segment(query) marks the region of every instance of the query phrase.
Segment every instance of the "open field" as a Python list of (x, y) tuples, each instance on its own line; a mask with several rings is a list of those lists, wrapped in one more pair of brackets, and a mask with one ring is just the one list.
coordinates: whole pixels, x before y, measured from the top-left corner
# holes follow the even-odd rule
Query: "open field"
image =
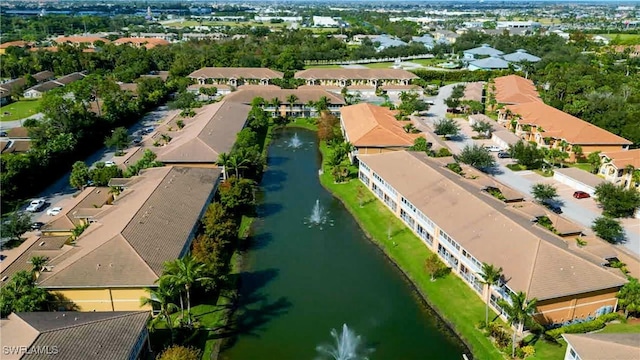
[(628, 34), (614, 33), (609, 34), (597, 34), (599, 35), (608, 38), (612, 41), (612, 44), (623, 45), (633, 45), (640, 44), (640, 34)]
[(0, 121), (10, 121), (22, 119), (33, 115), (37, 113), (37, 109), (41, 103), (41, 99), (36, 99), (34, 100), (22, 100), (0, 107)]

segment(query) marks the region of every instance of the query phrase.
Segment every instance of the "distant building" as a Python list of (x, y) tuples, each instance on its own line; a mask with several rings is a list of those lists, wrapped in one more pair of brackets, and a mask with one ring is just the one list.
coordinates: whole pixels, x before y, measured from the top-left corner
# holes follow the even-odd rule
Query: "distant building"
[(167, 40), (156, 38), (147, 38), (131, 37), (126, 38), (122, 38), (118, 39), (113, 42), (114, 44), (119, 45), (128, 44), (137, 47), (144, 47), (148, 49), (155, 48), (153, 47), (160, 46), (168, 45), (171, 43)]
[(472, 71), (477, 70), (500, 70), (509, 68), (509, 62), (501, 58), (496, 55), (472, 61), (468, 64), (468, 69)]
[(605, 359), (628, 360), (637, 360), (640, 356), (640, 333), (591, 333), (589, 334), (563, 334), (562, 336), (567, 343), (567, 348), (565, 353), (564, 360), (600, 360)]
[(195, 80), (200, 84), (220, 84), (235, 87), (247, 84), (269, 85), (273, 79), (282, 79), (284, 75), (283, 73), (266, 68), (227, 67), (206, 67), (195, 71), (188, 75), (188, 77)]
[(496, 24), (496, 28), (500, 29), (507, 28), (524, 28), (531, 29), (538, 28), (542, 25), (538, 22), (532, 21), (498, 21)]
[(431, 36), (427, 34), (426, 34), (419, 37), (414, 36), (413, 38), (412, 36), (412, 41), (418, 43), (422, 43), (427, 49), (431, 49), (434, 47), (435, 43), (435, 39)]
[(610, 39), (604, 36), (598, 35), (596, 35), (592, 37), (592, 41), (593, 41), (600, 44), (607, 45), (610, 43)]
[(341, 24), (338, 21), (331, 17), (323, 16), (313, 16), (312, 19), (314, 28), (315, 27), (337, 27)]
[(405, 46), (408, 44), (398, 38), (385, 35), (379, 35), (372, 41), (376, 42), (380, 44), (376, 47), (377, 52), (386, 49), (390, 47), (399, 46)]
[(471, 61), (485, 57), (500, 56), (505, 53), (501, 51), (491, 47), (487, 44), (483, 44), (479, 47), (470, 49), (463, 51), (463, 59), (467, 61)]
[(12, 42), (7, 42), (0, 44), (0, 54), (5, 54), (7, 49), (10, 47), (16, 47), (23, 48), (31, 46), (31, 43), (26, 41), (10, 41)]
[(538, 62), (542, 59), (538, 57), (530, 54), (525, 50), (523, 49), (519, 49), (515, 52), (510, 54), (503, 55), (502, 58), (510, 62), (520, 63), (525, 62)]
[(455, 32), (448, 30), (437, 30), (433, 32), (434, 39), (440, 42), (452, 44), (455, 43), (459, 36), (460, 35)]
[(70, 36), (66, 37), (62, 36), (64, 37), (59, 37), (53, 40), (56, 44), (69, 44), (77, 46), (81, 45), (85, 45), (89, 48), (94, 48), (94, 44), (101, 42), (106, 44), (111, 42), (107, 39), (102, 37), (92, 36)]

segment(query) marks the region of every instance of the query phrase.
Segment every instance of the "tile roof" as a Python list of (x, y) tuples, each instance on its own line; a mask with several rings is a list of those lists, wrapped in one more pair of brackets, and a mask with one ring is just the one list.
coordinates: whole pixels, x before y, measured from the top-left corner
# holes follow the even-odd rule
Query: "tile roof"
[(4, 83), (0, 83), (0, 89), (9, 92), (11, 92), (14, 87), (21, 87), (25, 85), (27, 81), (23, 78), (18, 78), (6, 82)]
[(532, 81), (516, 75), (510, 75), (506, 76), (498, 77), (493, 80), (495, 88), (495, 95), (497, 103), (508, 104), (514, 104), (525, 103), (533, 101), (541, 101), (537, 90)]
[(57, 43), (75, 43), (80, 44), (85, 43), (92, 44), (97, 41), (101, 41), (105, 43), (106, 44), (111, 42), (111, 41), (105, 38), (93, 36), (71, 36), (67, 37), (59, 37), (54, 40)]
[(224, 79), (229, 79), (233, 78), (237, 79), (241, 78), (248, 79), (268, 79), (283, 78), (284, 73), (265, 68), (232, 67), (206, 67), (195, 71), (188, 75), (189, 78), (201, 78)]
[(83, 79), (85, 76), (83, 73), (79, 72), (73, 72), (75, 73), (68, 74), (59, 78), (56, 79), (55, 82), (65, 85), (67, 85), (73, 82)]
[(50, 79), (55, 77), (55, 75), (53, 72), (49, 71), (41, 71), (37, 73), (32, 75), (34, 79), (35, 79), (39, 82)]
[(600, 154), (610, 159), (613, 164), (619, 169), (623, 169), (627, 166), (632, 166), (636, 169), (640, 169), (640, 149), (632, 149), (634, 150), (614, 151), (608, 151)]
[(469, 66), (474, 66), (481, 69), (507, 69), (509, 66), (509, 62), (497, 57), (487, 57), (479, 60), (475, 60), (469, 63)]
[(81, 221), (77, 216), (78, 211), (85, 209), (92, 209), (101, 208), (106, 204), (110, 203), (113, 198), (109, 188), (105, 187), (87, 187), (67, 204), (63, 204), (62, 211), (51, 219), (46, 225), (42, 227), (42, 231), (69, 231), (71, 230), (81, 223)]
[(578, 355), (581, 360), (604, 360), (608, 359), (623, 360), (636, 360), (640, 359), (640, 333), (593, 333), (589, 334), (563, 334), (564, 339), (566, 340)]
[(339, 95), (329, 92), (319, 88), (311, 89), (270, 89), (259, 86), (248, 89), (243, 89), (229, 94), (225, 96), (224, 100), (230, 102), (236, 102), (246, 104), (250, 104), (254, 98), (261, 97), (267, 101), (269, 101), (274, 98), (278, 98), (282, 104), (289, 104), (288, 96), (293, 95), (297, 96), (296, 104), (306, 104), (310, 101), (317, 101), (324, 96), (329, 100), (329, 104), (334, 105), (344, 105), (345, 103), (344, 99)]
[(2, 153), (21, 153), (26, 152), (31, 149), (32, 145), (31, 140), (28, 139), (24, 140), (16, 140), (0, 141), (0, 148)]
[(121, 83), (123, 84), (118, 84), (120, 89), (119, 90), (133, 92), (131, 93), (137, 94), (138, 84), (136, 83)]
[(146, 325), (149, 318), (149, 311), (139, 311), (137, 312), (45, 312), (15, 313), (10, 315), (7, 320), (1, 320), (1, 330), (4, 346), (22, 346), (53, 350), (53, 346), (57, 346), (57, 353), (36, 353), (9, 355), (6, 359), (36, 360), (53, 358), (63, 360), (79, 359), (96, 360), (114, 360), (135, 358), (137, 354), (132, 354), (133, 350), (141, 351), (135, 347), (142, 334), (146, 334)]
[[(151, 148), (157, 155), (157, 160), (166, 163), (216, 163), (219, 153), (229, 153), (234, 145), (237, 134), (244, 128), (250, 109), (250, 105), (228, 101), (223, 101), (203, 106), (193, 118), (184, 120), (185, 124), (184, 129), (167, 132), (173, 139), (165, 146)], [(153, 139), (160, 137), (163, 129), (169, 129), (166, 125), (159, 129)]]
[(627, 281), (621, 273), (617, 274), (572, 252), (562, 239), (531, 222), (529, 217), (519, 215), (517, 208), (520, 203), (509, 205), (482, 191), (480, 186), (474, 184), (477, 180), (467, 180), (452, 172), (436, 161), (421, 153), (399, 151), (373, 155), (360, 155), (359, 159), (366, 164), (463, 247), (480, 261), (490, 263), (503, 268), (508, 286), (515, 291), (524, 291), (530, 297), (542, 300), (619, 287)]
[(28, 128), (24, 127), (14, 127), (16, 128), (7, 129), (7, 131), (9, 138), (29, 138)]
[(140, 179), (124, 189), (113, 203), (94, 217), (94, 221), (76, 241), (75, 251), (67, 253), (51, 271), (42, 273), (38, 281), (41, 286), (49, 288), (124, 286), (152, 286), (161, 273), (163, 263), (181, 257), (189, 247), (194, 230), (212, 197), (221, 174), (221, 170), (217, 168), (200, 168), (176, 166), (163, 167), (146, 169), (139, 175)]
[(306, 79), (341, 79), (364, 80), (382, 80), (386, 79), (401, 80), (405, 80), (418, 79), (419, 77), (408, 71), (400, 69), (357, 69), (335, 68), (313, 68), (300, 71), (295, 74), (295, 78)]
[(53, 80), (52, 81), (48, 81), (41, 84), (36, 85), (26, 90), (27, 91), (37, 91), (43, 93), (59, 87), (60, 87), (64, 86)]
[(121, 38), (114, 41), (113, 43), (117, 45), (127, 44), (131, 44), (137, 46), (143, 46), (148, 49), (153, 48), (157, 46), (169, 45), (171, 43), (167, 40), (156, 38), (135, 38), (129, 37), (127, 38)]
[(7, 42), (0, 44), (0, 49), (5, 49), (12, 46), (19, 47), (25, 47), (31, 44), (30, 42), (24, 41), (9, 41), (11, 42)]
[(519, 123), (524, 124), (535, 125), (542, 128), (545, 131), (540, 135), (549, 136), (558, 139), (563, 139), (571, 144), (586, 145), (630, 145), (632, 142), (578, 118), (557, 109), (553, 107), (540, 102), (531, 102), (517, 105), (508, 105), (505, 107), (520, 116)]
[(407, 123), (396, 120), (395, 116), (398, 112), (387, 108), (367, 103), (359, 103), (361, 104), (352, 105), (341, 108), (341, 121), (346, 133), (349, 142), (358, 147), (380, 147), (395, 146), (408, 147), (412, 146), (416, 138), (422, 136), (418, 134), (409, 134), (402, 127)]
[(491, 47), (487, 44), (482, 44), (482, 46), (462, 51), (465, 53), (473, 54), (474, 55), (485, 56), (500, 55), (504, 54), (502, 51), (495, 49)]
[(471, 82), (466, 84), (464, 92), (463, 100), (469, 100), (481, 102), (483, 97), (483, 93), (485, 82)]
[(70, 246), (64, 246), (68, 239), (68, 236), (52, 236), (50, 237), (44, 236), (38, 238), (33, 244), (26, 249), (18, 256), (14, 258), (8, 255), (2, 262), (0, 277), (6, 277), (10, 278), (16, 273), (20, 271), (31, 271), (32, 267), (30, 263), (30, 259), (35, 256), (44, 256), (48, 258), (48, 262), (47, 265), (55, 264), (59, 256), (70, 249)]
[(516, 51), (516, 52), (508, 54), (502, 56), (504, 60), (506, 60), (512, 62), (521, 62), (525, 61), (532, 62), (538, 62), (542, 59), (538, 57), (530, 54), (525, 51), (527, 50), (520, 49)]

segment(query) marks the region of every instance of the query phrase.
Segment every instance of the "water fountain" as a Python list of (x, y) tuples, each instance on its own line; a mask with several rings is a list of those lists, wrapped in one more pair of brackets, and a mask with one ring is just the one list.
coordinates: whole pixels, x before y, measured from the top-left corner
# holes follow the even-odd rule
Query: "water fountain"
[(297, 133), (295, 133), (288, 143), (288, 147), (296, 149), (302, 146), (303, 144), (301, 140), (299, 138)]
[(314, 226), (318, 226), (322, 231), (322, 226), (327, 223), (331, 226), (333, 226), (333, 221), (327, 219), (328, 210), (326, 212), (321, 205), (319, 199), (317, 199), (315, 204), (310, 215), (305, 222), (310, 228)]
[(322, 355), (326, 355), (330, 357), (330, 359), (337, 360), (368, 360), (367, 355), (372, 352), (372, 349), (360, 349), (362, 340), (360, 336), (356, 335), (354, 331), (348, 328), (346, 324), (343, 324), (342, 331), (340, 334), (336, 329), (332, 329), (331, 334), (335, 341), (335, 345), (320, 345), (315, 349)]

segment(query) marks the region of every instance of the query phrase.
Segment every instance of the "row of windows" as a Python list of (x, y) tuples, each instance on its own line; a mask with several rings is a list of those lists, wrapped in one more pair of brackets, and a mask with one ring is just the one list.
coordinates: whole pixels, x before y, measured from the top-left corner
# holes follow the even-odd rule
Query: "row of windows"
[(370, 182), (369, 178), (364, 174), (361, 172), (359, 172), (359, 177), (362, 182), (368, 186), (369, 186)]
[(406, 205), (411, 211), (415, 213), (417, 210), (415, 206), (409, 202), (406, 198), (402, 197), (401, 199), (402, 203)]
[(412, 229), (414, 229), (415, 225), (415, 220), (406, 212), (402, 209), (401, 208), (400, 216), (403, 221)]
[(370, 172), (370, 169), (365, 163), (361, 162), (360, 161), (359, 166), (360, 168), (364, 170), (366, 171), (364, 172)]
[(462, 255), (465, 257), (474, 264), (474, 265), (478, 267), (478, 269), (482, 269), (482, 265), (478, 260), (465, 250), (463, 249), (462, 251)]
[(433, 238), (430, 233), (419, 224), (418, 223), (416, 230), (416, 231), (420, 237), (421, 238), (427, 242), (429, 246), (433, 245)]
[(444, 231), (440, 230), (440, 239), (445, 241), (449, 243), (451, 245), (458, 251), (460, 251), (460, 245), (455, 241), (447, 234)]
[(435, 225), (433, 221), (432, 221), (425, 215), (406, 199), (406, 198), (402, 197), (401, 200), (411, 211), (417, 214), (418, 218), (424, 222), (432, 233), (435, 229)]
[(374, 179), (378, 181), (382, 186), (395, 196), (399, 195), (398, 194), (397, 191), (382, 179), (379, 175), (374, 172), (373, 175)]
[(383, 199), (384, 203), (389, 207), (395, 212), (397, 208), (397, 203), (390, 198), (387, 194), (384, 194)]

